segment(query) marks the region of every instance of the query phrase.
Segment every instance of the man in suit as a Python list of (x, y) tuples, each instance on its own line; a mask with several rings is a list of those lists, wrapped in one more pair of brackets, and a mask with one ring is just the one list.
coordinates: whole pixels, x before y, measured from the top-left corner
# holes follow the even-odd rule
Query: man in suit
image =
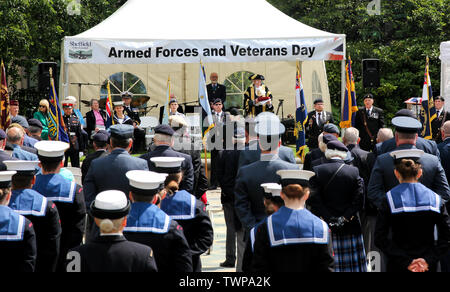
[[(436, 142), (431, 140), (427, 140), (418, 136), (415, 146), (419, 149), (423, 150), (425, 152), (439, 157), (439, 151)], [(381, 143), (376, 144), (376, 146), (373, 153), (377, 156), (393, 151), (397, 147), (395, 137)], [(396, 113), (395, 117), (408, 117), (416, 119), (415, 115), (411, 110), (405, 109), (401, 109)]]
[(155, 171), (156, 167), (150, 159), (153, 157), (181, 157), (185, 158), (182, 163), (181, 167), (183, 171), (183, 177), (179, 187), (180, 190), (184, 190), (192, 194), (194, 189), (194, 174), (192, 160), (191, 156), (183, 153), (178, 152), (173, 150), (174, 140), (173, 141), (174, 130), (168, 125), (159, 125), (154, 129), (155, 135), (153, 139), (155, 147), (147, 153), (140, 156), (140, 158), (144, 160), (149, 170)]
[(124, 113), (133, 120), (134, 133), (133, 152), (136, 153), (141, 150), (145, 149), (145, 131), (137, 126), (141, 125), (141, 121), (139, 116), (139, 112), (137, 108), (132, 108), (131, 103), (133, 96), (132, 92), (126, 91), (121, 93), (123, 104), (124, 109)]
[(217, 98), (221, 99), (222, 104), (224, 104), (226, 100), (226, 87), (223, 85), (218, 83), (218, 75), (216, 72), (212, 72), (210, 75), (211, 84), (207, 84), (207, 89), (208, 99), (209, 101), (211, 106)]
[(334, 120), (331, 112), (324, 111), (324, 103), (322, 99), (316, 99), (314, 102), (314, 108), (315, 110), (308, 113), (307, 121), (305, 129), (306, 131), (306, 137), (308, 140), (307, 145), (311, 151), (313, 149), (318, 147), (318, 142), (317, 138), (323, 130), (324, 125), (328, 123), (334, 124)]
[[(258, 141), (258, 137), (255, 131), (257, 120), (253, 118), (247, 118), (245, 124), (245, 135), (246, 141), (245, 148), (240, 152), (239, 159), (238, 168), (248, 165), (259, 160), (261, 156), (261, 149)], [(282, 160), (296, 165), (296, 160), (291, 148), (281, 145), (279, 146), (278, 153), (278, 157)]]
[(97, 158), (103, 157), (108, 155), (109, 153), (107, 150), (108, 143), (109, 139), (109, 134), (107, 131), (103, 130), (99, 130), (93, 137), (93, 145), (95, 152), (88, 155), (86, 157), (83, 162), (81, 168), (82, 176), (82, 180), (83, 184), (84, 182), (92, 161)]
[(210, 185), (209, 190), (216, 189), (218, 185), (217, 168), (217, 164), (219, 159), (222, 152), (227, 146), (226, 132), (227, 126), (230, 126), (231, 119), (229, 114), (223, 111), (223, 104), (221, 98), (216, 98), (213, 103), (213, 107), (212, 116), (215, 127), (210, 131), (211, 139), (207, 139), (212, 143), (208, 147), (211, 153), (211, 170)]
[(84, 186), (87, 208), (95, 198), (95, 195), (105, 190), (111, 189), (120, 190), (127, 194), (129, 193), (129, 187), (128, 180), (125, 175), (128, 170), (148, 170), (147, 163), (141, 159), (131, 156), (129, 152), (133, 144), (133, 140), (132, 140), (134, 128), (130, 125), (120, 124), (122, 125), (114, 125), (110, 127), (110, 141), (112, 150), (110, 154), (104, 157), (96, 159), (92, 161), (86, 176), (84, 183)]
[(359, 131), (361, 140), (359, 145), (362, 150), (368, 151), (372, 151), (375, 146), (377, 134), (379, 130), (384, 127), (384, 114), (383, 110), (377, 107), (373, 106), (374, 100), (373, 95), (369, 93), (364, 96), (364, 107), (359, 108), (356, 114), (355, 119), (355, 126)]
[(450, 121), (446, 121), (440, 129), (443, 142), (442, 142), (438, 144), (438, 148), (440, 153), (441, 162), (446, 174), (447, 179), (449, 179), (450, 177)]
[(450, 114), (449, 112), (445, 110), (445, 101), (444, 97), (440, 96), (437, 96), (434, 100), (434, 104), (436, 111), (436, 117), (431, 123), (433, 140), (437, 143), (442, 143), (443, 139), (441, 135), (441, 128), (444, 124), (446, 121), (450, 120)]
[[(399, 183), (394, 174), (394, 159), (388, 152), (377, 157), (376, 161), (371, 173), (368, 188), (368, 199), (377, 209), (381, 209), (381, 204), (386, 193), (394, 187), (398, 185)], [(426, 153), (419, 160), (422, 166), (423, 174), (420, 180), (421, 183), (432, 190), (440, 196), (444, 202), (448, 201), (450, 197), (450, 190), (444, 170), (437, 156)], [(414, 118), (406, 117), (397, 117), (392, 120), (392, 124), (396, 127), (395, 138), (397, 148), (393, 150), (416, 149), (418, 132), (422, 127), (421, 123)]]
[(86, 112), (86, 129), (89, 139), (91, 140), (94, 134), (98, 131), (102, 129), (105, 130), (106, 128), (106, 123), (107, 115), (105, 110), (99, 108), (99, 101), (96, 99), (91, 99), (90, 103), (91, 107), (91, 111)]
[[(239, 168), (236, 178), (236, 182), (234, 190), (236, 212), (240, 220), (247, 235), (245, 240), (248, 240), (249, 231), (258, 223), (266, 217), (264, 202), (264, 190), (260, 185), (264, 183), (280, 183), (280, 178), (275, 172), (279, 170), (294, 169), (299, 169), (298, 165), (286, 162), (280, 159), (278, 155), (281, 142), (281, 136), (284, 132), (285, 128), (280, 122), (277, 116), (271, 113), (266, 113), (256, 122), (255, 131), (259, 138), (259, 142), (261, 150), (260, 160)], [(237, 272), (242, 270), (242, 258), (243, 254), (238, 254)]]

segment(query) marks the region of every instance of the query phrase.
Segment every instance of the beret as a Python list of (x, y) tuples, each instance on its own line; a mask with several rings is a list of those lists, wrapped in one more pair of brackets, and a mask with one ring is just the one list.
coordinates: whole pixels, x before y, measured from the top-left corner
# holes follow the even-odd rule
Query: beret
[(327, 144), (331, 141), (336, 140), (338, 140), (334, 135), (330, 134), (326, 134), (324, 135), (323, 136), (323, 143)]
[(108, 142), (110, 136), (108, 132), (105, 130), (99, 130), (93, 137), (93, 141), (98, 142)]
[(348, 152), (348, 148), (341, 142), (338, 140), (333, 140), (327, 143), (327, 148), (331, 150), (336, 150), (346, 152)]
[(339, 128), (335, 125), (331, 123), (326, 123), (328, 124), (325, 124), (323, 128), (323, 132), (330, 133), (340, 134)]
[(33, 119), (29, 119), (28, 122), (29, 126), (33, 126), (43, 129), (42, 123), (37, 119), (31, 118)]
[(315, 104), (318, 103), (323, 103), (324, 102), (323, 99), (319, 98), (315, 100), (314, 101), (313, 103)]
[(169, 125), (161, 124), (154, 128), (154, 133), (157, 134), (161, 134), (165, 135), (172, 136), (174, 135), (174, 131)]

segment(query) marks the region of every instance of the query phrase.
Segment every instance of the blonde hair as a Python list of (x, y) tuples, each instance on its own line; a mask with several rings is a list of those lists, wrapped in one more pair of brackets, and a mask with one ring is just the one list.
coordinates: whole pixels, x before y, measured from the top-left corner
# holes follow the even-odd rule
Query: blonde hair
[(124, 216), (123, 218), (115, 219), (114, 220), (108, 219), (99, 219), (100, 221), (98, 225), (99, 225), (99, 228), (102, 233), (110, 233), (114, 231), (116, 232), (120, 231), (123, 221), (125, 218)]
[(41, 99), (39, 103), (39, 105), (42, 105), (46, 107), (48, 112), (49, 108), (49, 103), (47, 99)]

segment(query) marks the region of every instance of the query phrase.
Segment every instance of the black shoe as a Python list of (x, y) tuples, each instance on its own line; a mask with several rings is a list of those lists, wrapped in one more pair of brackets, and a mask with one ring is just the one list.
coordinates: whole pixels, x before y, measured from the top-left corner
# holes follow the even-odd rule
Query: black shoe
[(220, 263), (220, 267), (227, 267), (231, 268), (235, 267), (235, 264), (231, 262), (226, 261), (222, 263)]

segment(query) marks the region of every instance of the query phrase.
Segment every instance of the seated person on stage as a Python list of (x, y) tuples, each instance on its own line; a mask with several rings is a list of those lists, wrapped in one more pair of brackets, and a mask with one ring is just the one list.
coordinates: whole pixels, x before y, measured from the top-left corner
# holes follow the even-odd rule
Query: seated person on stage
[(124, 114), (124, 110), (123, 101), (118, 101), (113, 103), (114, 107), (114, 123), (117, 124), (126, 124), (133, 125), (133, 123), (132, 119), (128, 116)]
[(107, 115), (105, 110), (99, 108), (99, 101), (96, 99), (91, 99), (91, 111), (87, 112), (86, 115), (86, 122), (87, 126), (86, 130), (90, 139), (91, 139), (94, 134), (100, 130), (105, 130), (106, 128), (106, 121)]

